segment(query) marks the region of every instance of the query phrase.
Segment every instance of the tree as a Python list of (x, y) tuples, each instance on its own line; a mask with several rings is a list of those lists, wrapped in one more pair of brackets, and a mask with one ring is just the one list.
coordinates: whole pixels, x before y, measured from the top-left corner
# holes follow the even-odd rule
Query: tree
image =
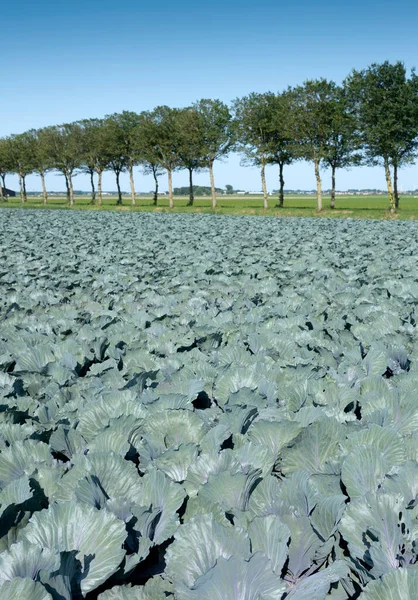
[(107, 130), (104, 119), (91, 119), (87, 127), (88, 131), (87, 146), (90, 155), (91, 164), (94, 165), (94, 169), (97, 174), (97, 192), (98, 204), (102, 205), (103, 200), (102, 195), (102, 179), (103, 173), (109, 166), (110, 159), (108, 145), (107, 136), (108, 130)]
[[(362, 71), (353, 70), (345, 82), (352, 112), (358, 121), (358, 131), (364, 148), (366, 160), (371, 164), (382, 162), (384, 167), (390, 205), (390, 212), (394, 213), (400, 204), (397, 189), (397, 177), (398, 167), (412, 159), (416, 149), (418, 133), (418, 83), (414, 70), (408, 80), (404, 63), (398, 62), (392, 65), (387, 61), (381, 64), (374, 63)], [(394, 170), (394, 179), (392, 180), (391, 165)]]
[(157, 207), (158, 201), (158, 195), (159, 183), (158, 178), (162, 173), (162, 166), (160, 162), (160, 157), (158, 140), (156, 137), (158, 126), (152, 113), (148, 111), (144, 111), (139, 114), (138, 123), (134, 132), (134, 143), (139, 163), (141, 164), (145, 175), (152, 175), (155, 183), (153, 198), (153, 205)]
[(160, 166), (166, 170), (168, 175), (169, 205), (170, 209), (174, 207), (173, 194), (172, 177), (173, 171), (180, 167), (178, 124), (178, 117), (179, 109), (174, 109), (164, 105), (156, 107), (153, 111), (149, 113), (146, 119), (142, 125), (142, 130), (145, 137), (149, 144), (150, 155), (157, 166)]
[(217, 201), (215, 184), (213, 170), (214, 162), (227, 156), (229, 152), (233, 149), (234, 140), (232, 126), (232, 116), (227, 105), (219, 100), (202, 99), (193, 105), (200, 117), (201, 127), (203, 132), (202, 161), (202, 165), (208, 168), (210, 176), (210, 180), (212, 197), (212, 208), (215, 209)]
[[(122, 194), (120, 184), (120, 177), (121, 173), (126, 172), (128, 168), (128, 160), (125, 151), (124, 133), (119, 121), (118, 114), (106, 116), (103, 123), (103, 133), (106, 146), (106, 151), (108, 168), (110, 168), (115, 174), (118, 197), (116, 204), (118, 205), (122, 205)], [(135, 202), (135, 198), (133, 198), (133, 205)]]
[(27, 202), (26, 181), (26, 176), (33, 171), (33, 162), (32, 149), (28, 135), (24, 133), (12, 135), (6, 138), (7, 152), (13, 172), (17, 173), (19, 178), (19, 183), (21, 202), (26, 203)]
[(395, 141), (395, 147), (392, 153), (391, 160), (393, 171), (395, 210), (399, 209), (398, 173), (398, 169), (405, 165), (412, 164), (417, 155), (418, 139), (418, 78), (414, 69), (409, 78), (400, 85), (400, 94), (403, 101), (403, 109), (398, 118), (397, 124), (398, 128), (398, 134)]
[(227, 195), (231, 195), (235, 192), (234, 191), (233, 185), (229, 184), (226, 184), (225, 187), (226, 193)]
[(270, 127), (267, 133), (267, 144), (269, 156), (268, 162), (271, 164), (277, 164), (279, 168), (279, 202), (278, 207), (283, 207), (284, 203), (284, 178), (283, 173), (285, 165), (289, 165), (298, 158), (297, 149), (294, 139), (294, 132), (293, 127), (294, 123), (293, 114), (294, 110), (292, 94), (287, 91), (276, 95), (272, 93), (265, 94), (266, 101), (270, 106)]
[(137, 129), (140, 122), (140, 117), (137, 113), (130, 111), (124, 111), (120, 114), (116, 113), (106, 117), (106, 121), (111, 137), (111, 165), (116, 175), (119, 197), (118, 204), (122, 203), (120, 191), (119, 178), (120, 173), (126, 170), (129, 174), (132, 206), (136, 205), (135, 196), (135, 187), (133, 173), (133, 167), (139, 163), (139, 151), (140, 147)]
[(326, 157), (333, 131), (333, 124), (337, 94), (336, 90), (337, 86), (334, 82), (323, 79), (305, 81), (303, 85), (296, 87), (288, 91), (292, 95), (293, 107), (295, 139), (298, 146), (297, 152), (301, 158), (313, 162), (317, 187), (317, 212), (322, 211), (322, 185), (320, 173), (320, 164)]
[(176, 124), (177, 128), (179, 167), (187, 169), (189, 173), (189, 197), (188, 206), (192, 206), (194, 202), (193, 179), (193, 172), (201, 169), (203, 165), (204, 138), (205, 134), (203, 127), (203, 123), (199, 113), (194, 107), (188, 107), (179, 110), (177, 114)]
[(269, 163), (271, 155), (270, 136), (273, 122), (272, 107), (269, 96), (270, 94), (252, 93), (240, 99), (236, 99), (233, 103), (235, 133), (239, 148), (244, 155), (244, 164), (256, 165), (261, 167), (261, 176), (264, 204), (264, 208), (268, 209), (268, 199), (265, 175), (265, 167)]
[(48, 136), (43, 129), (38, 130), (32, 129), (25, 133), (26, 141), (30, 153), (30, 157), (33, 172), (38, 173), (41, 179), (44, 206), (45, 204), (46, 206), (48, 198), (45, 180), (45, 176), (48, 171), (52, 169), (52, 161), (48, 149)]
[(49, 157), (53, 168), (62, 173), (65, 179), (67, 194), (67, 199), (70, 206), (74, 206), (74, 200), (73, 177), (76, 173), (76, 170), (81, 167), (83, 159), (83, 135), (81, 126), (77, 123), (71, 123), (48, 127), (42, 130), (42, 137), (45, 150)]
[(96, 141), (96, 130), (99, 125), (99, 119), (85, 119), (77, 122), (81, 128), (82, 148), (81, 146), (82, 162), (80, 168), (80, 172), (89, 175), (91, 188), (91, 202), (94, 206), (96, 202), (96, 191), (94, 181), (94, 176), (96, 169), (98, 154), (98, 149)]
[(354, 116), (350, 111), (347, 99), (347, 90), (343, 87), (335, 87), (335, 98), (333, 102), (333, 107), (331, 125), (331, 134), (325, 149), (325, 153), (323, 162), (326, 166), (331, 168), (331, 209), (335, 209), (336, 185), (336, 169), (346, 168), (353, 165), (361, 163), (361, 157), (359, 151), (361, 147), (360, 141), (357, 130), (357, 122)]

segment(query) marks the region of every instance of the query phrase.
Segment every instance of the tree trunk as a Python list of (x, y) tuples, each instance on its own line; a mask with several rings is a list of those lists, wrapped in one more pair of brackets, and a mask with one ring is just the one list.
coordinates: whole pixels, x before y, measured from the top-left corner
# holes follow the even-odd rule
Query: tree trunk
[(284, 165), (281, 161), (279, 164), (279, 180), (280, 184), (279, 199), (279, 207), (283, 209), (284, 203), (284, 182), (283, 171)]
[(194, 201), (193, 184), (193, 169), (189, 168), (189, 200), (187, 204), (187, 206), (193, 206)]
[(129, 165), (129, 176), (130, 180), (131, 198), (132, 206), (134, 206), (136, 205), (135, 196), (135, 189), (133, 173), (133, 166), (131, 165)]
[(168, 169), (168, 181), (169, 201), (169, 208), (174, 208), (173, 196), (172, 177), (172, 170), (170, 169)]
[(91, 194), (91, 203), (93, 206), (96, 202), (96, 194), (94, 182), (94, 170), (92, 169), (90, 169), (90, 180), (92, 193)]
[(1, 173), (3, 174), (0, 175), (2, 182), (1, 186), (0, 184), (1, 199), (4, 203), (5, 202), (7, 201), (5, 189), (6, 189), (5, 180), (5, 174)]
[(66, 189), (67, 201), (69, 205), (70, 203), (70, 189), (69, 182), (68, 178), (67, 173), (64, 173), (65, 179)]
[(48, 200), (46, 187), (45, 180), (45, 175), (43, 171), (41, 171), (40, 174), (41, 181), (42, 185), (43, 197), (43, 201), (44, 205), (47, 205), (47, 198)]
[(395, 211), (395, 199), (392, 184), (392, 180), (390, 170), (389, 161), (386, 157), (384, 160), (385, 173), (390, 205), (390, 211), (392, 215)]
[(98, 177), (98, 185), (97, 187), (98, 203), (101, 207), (102, 205), (103, 200), (102, 195), (102, 169), (96, 169), (96, 170)]
[(393, 181), (394, 189), (395, 209), (398, 210), (399, 208), (399, 202), (398, 181), (398, 167), (396, 163), (393, 166)]
[(116, 204), (118, 205), (122, 205), (122, 195), (120, 187), (120, 180), (119, 182), (120, 175), (120, 171), (115, 171), (117, 188), (118, 194), (118, 199)]
[(214, 178), (213, 167), (213, 162), (210, 162), (209, 165), (210, 182), (211, 186), (212, 204), (212, 210), (216, 210), (217, 205), (217, 201), (216, 194)]
[(263, 193), (264, 209), (268, 209), (268, 200), (266, 184), (265, 171), (265, 166), (266, 165), (262, 164), (261, 169), (261, 173), (262, 189)]
[(153, 199), (153, 205), (156, 206), (157, 206), (158, 198), (158, 192), (159, 184), (157, 174), (157, 170), (154, 166), (152, 169), (153, 171), (153, 175), (155, 183), (155, 187)]
[(322, 186), (319, 168), (319, 162), (315, 160), (314, 164), (315, 166), (315, 174), (317, 185), (317, 211), (320, 212), (322, 211)]
[(68, 176), (69, 189), (70, 201), (70, 206), (74, 206), (74, 194), (72, 178), (72, 175), (69, 171)]
[(24, 189), (23, 186), (23, 178), (21, 174), (19, 172), (19, 181), (21, 204), (25, 203)]
[(23, 193), (24, 201), (26, 204), (27, 200), (27, 196), (26, 183), (26, 175), (22, 175)]
[(335, 166), (332, 166), (332, 177), (331, 196), (331, 206), (330, 204), (331, 209), (334, 209), (335, 207), (335, 203), (336, 187), (335, 172), (336, 170)]

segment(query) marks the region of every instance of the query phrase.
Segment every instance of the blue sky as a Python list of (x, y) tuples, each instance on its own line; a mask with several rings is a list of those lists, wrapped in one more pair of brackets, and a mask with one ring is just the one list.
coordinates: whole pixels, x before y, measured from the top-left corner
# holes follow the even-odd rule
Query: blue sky
[[(104, 115), (126, 109), (140, 111), (162, 104), (182, 106), (204, 97), (219, 98), (227, 102), (253, 91), (277, 91), (310, 78), (325, 77), (340, 82), (353, 68), (362, 68), (373, 62), (403, 60), (409, 69), (418, 62), (418, 2), (410, 0), (354, 0), (348, 3), (337, 0), (282, 0), (190, 2), (186, 0), (151, 2), (128, 0), (119, 3), (100, 0), (61, 2), (54, 0), (22, 0), (18, 3), (7, 2), (2, 8), (0, 45), (2, 93), (0, 97), (0, 135), (18, 133), (30, 128)], [(227, 162), (218, 164), (215, 170), (216, 184), (221, 187), (228, 183), (237, 188), (260, 189), (258, 170), (241, 166), (239, 156), (232, 156)], [(337, 187), (385, 187), (382, 169), (362, 168), (338, 173)], [(315, 187), (312, 165), (299, 163), (288, 168), (285, 174), (286, 187), (306, 189)], [(402, 170), (400, 177), (400, 188), (418, 187), (418, 166)], [(139, 169), (136, 179), (138, 190), (149, 191), (153, 180), (141, 175)], [(65, 189), (62, 178), (49, 174), (47, 186), (51, 189)], [(278, 187), (276, 170), (272, 167), (267, 174), (269, 190)], [(88, 189), (88, 180), (80, 175), (75, 181), (76, 189)], [(182, 172), (175, 174), (174, 185), (185, 185), (188, 177)], [(105, 189), (115, 189), (112, 174), (106, 174), (104, 182)], [(28, 177), (28, 190), (41, 188), (36, 177)], [(208, 184), (208, 174), (196, 174), (196, 183)], [(329, 186), (329, 174), (324, 171), (324, 186)], [(163, 190), (167, 187), (163, 177), (161, 183)], [(17, 183), (10, 177), (11, 187)]]

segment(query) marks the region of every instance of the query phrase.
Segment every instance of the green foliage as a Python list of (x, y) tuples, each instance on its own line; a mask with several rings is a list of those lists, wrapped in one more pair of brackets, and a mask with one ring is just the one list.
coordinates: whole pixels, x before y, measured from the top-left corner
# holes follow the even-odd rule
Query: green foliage
[(234, 123), (233, 123), (235, 135), (238, 141), (238, 147), (244, 156), (244, 162), (248, 164), (259, 165), (266, 165), (269, 161), (271, 153), (271, 148), (270, 144), (273, 127), (273, 109), (271, 100), (274, 95), (270, 93), (262, 94), (256, 93), (252, 93), (242, 98), (233, 101)]
[(351, 109), (358, 121), (358, 129), (366, 156), (371, 164), (378, 159), (401, 160), (413, 152), (418, 134), (418, 80), (414, 71), (408, 80), (405, 66), (400, 61), (392, 65), (387, 61), (381, 64), (374, 63), (368, 68), (361, 71), (354, 70), (345, 82)]
[(208, 166), (213, 165), (214, 161), (227, 156), (234, 146), (234, 138), (232, 126), (232, 115), (227, 105), (220, 100), (202, 99), (192, 105), (197, 112), (199, 117), (201, 130), (203, 133), (203, 154), (203, 165)]
[[(196, 196), (209, 196), (211, 192), (211, 188), (209, 186), (193, 185), (193, 194)], [(184, 196), (189, 194), (189, 186), (185, 186), (181, 187), (173, 187), (173, 195)], [(216, 192), (220, 194), (224, 191), (220, 188), (215, 188)]]
[(70, 123), (57, 126), (53, 126), (45, 128), (42, 133), (42, 142), (49, 157), (55, 169), (62, 172), (65, 175), (72, 175), (77, 168), (82, 165), (82, 152), (83, 148), (82, 137), (82, 127), (77, 123)]
[(151, 112), (144, 115), (144, 120), (142, 124), (142, 134), (145, 138), (147, 142), (146, 147), (148, 155), (148, 162), (155, 160), (156, 164), (160, 164), (163, 168), (172, 171), (180, 166), (179, 142), (178, 127), (178, 117), (180, 110), (171, 108), (167, 106), (158, 106)]
[(335, 171), (357, 165), (384, 162), (391, 212), (399, 207), (398, 169), (415, 161), (418, 142), (418, 78), (414, 70), (408, 75), (403, 63), (386, 63), (374, 64), (361, 71), (353, 70), (341, 87), (325, 79), (310, 80), (281, 92), (252, 93), (233, 101), (230, 107), (218, 99), (201, 99), (184, 108), (161, 106), (138, 114), (130, 110), (109, 115), (102, 119), (86, 119), (73, 123), (50, 127), (0, 139), (0, 177), (4, 186), (6, 172), (19, 174), (22, 201), (26, 202), (25, 176), (34, 171), (41, 175), (45, 202), (47, 197), (43, 178), (46, 171), (55, 170), (64, 175), (71, 206), (74, 195), (72, 177), (79, 172), (89, 173), (92, 189), (92, 203), (96, 202), (94, 176), (98, 177), (99, 204), (102, 205), (101, 180), (104, 170), (114, 170), (118, 192), (118, 205), (122, 204), (120, 174), (129, 172), (132, 205), (136, 205), (133, 167), (141, 165), (144, 173), (153, 176), (155, 184), (153, 205), (158, 201), (158, 178), (165, 169), (168, 173), (170, 208), (174, 208), (172, 197), (172, 173), (181, 168), (189, 170), (189, 205), (194, 202), (193, 173), (200, 169), (209, 169), (213, 211), (217, 206), (213, 168), (214, 162), (237, 150), (243, 154), (243, 164), (260, 166), (265, 210), (269, 207), (264, 167), (270, 164), (278, 165), (279, 175), (279, 208), (284, 206), (284, 168), (296, 160), (307, 160), (314, 163), (317, 183), (317, 210), (322, 211), (322, 196), (320, 167), (332, 168), (332, 209), (335, 204)]
[[(403, 165), (412, 162), (416, 152), (418, 137), (418, 79), (414, 70), (408, 78), (405, 66), (400, 61), (392, 65), (387, 61), (381, 64), (374, 63), (366, 69), (359, 71), (354, 70), (346, 80), (345, 85), (351, 110), (357, 120), (360, 139), (368, 164), (383, 162), (392, 212), (400, 205), (397, 189), (397, 169)], [(393, 177), (394, 191), (392, 187), (392, 175), (389, 167), (390, 163), (393, 168)]]

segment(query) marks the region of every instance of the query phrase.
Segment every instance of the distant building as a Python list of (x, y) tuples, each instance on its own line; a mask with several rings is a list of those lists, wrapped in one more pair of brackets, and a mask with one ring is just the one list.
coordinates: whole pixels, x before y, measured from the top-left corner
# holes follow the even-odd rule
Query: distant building
[(2, 188), (2, 195), (8, 197), (14, 197), (16, 196), (16, 192), (7, 188)]

